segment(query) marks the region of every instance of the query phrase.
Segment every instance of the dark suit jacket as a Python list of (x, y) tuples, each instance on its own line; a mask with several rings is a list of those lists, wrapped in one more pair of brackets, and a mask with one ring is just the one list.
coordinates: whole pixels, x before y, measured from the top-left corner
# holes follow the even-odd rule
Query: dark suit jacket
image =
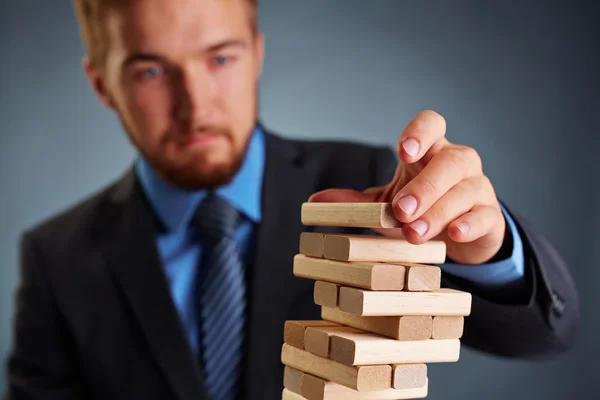
[[(145, 399), (201, 400), (205, 398), (199, 369), (186, 341), (155, 247), (155, 223), (134, 172), (130, 170), (123, 178), (88, 199), (29, 230), (23, 235), (21, 245), (21, 281), (16, 300), (15, 341), (8, 363), (8, 399)], [(293, 319), (320, 319), (320, 313), (312, 298), (313, 281), (292, 276), (292, 257), (297, 253), (300, 233), (314, 229), (302, 226), (300, 216), (301, 205), (314, 191), (337, 187), (363, 189), (389, 182), (398, 161), (388, 148), (344, 143), (291, 141), (267, 133), (267, 156), (263, 195), (263, 219), (256, 236), (254, 261), (249, 274), (249, 320), (244, 399), (261, 400), (280, 400), (283, 381), (283, 366), (280, 360), (284, 322)], [(486, 293), (467, 282), (444, 275), (443, 285), (473, 292), (472, 314), (466, 319), (462, 344), (496, 355), (523, 358), (547, 357), (563, 352), (572, 345), (579, 323), (579, 310), (577, 293), (568, 270), (553, 247), (523, 219), (514, 214), (525, 245), (528, 293), (517, 295), (507, 289), (497, 293)], [(321, 231), (336, 232), (341, 229), (320, 228)]]

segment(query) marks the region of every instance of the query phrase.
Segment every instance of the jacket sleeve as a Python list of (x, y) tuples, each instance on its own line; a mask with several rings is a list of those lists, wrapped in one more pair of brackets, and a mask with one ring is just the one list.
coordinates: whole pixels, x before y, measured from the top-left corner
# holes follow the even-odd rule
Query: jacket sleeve
[(21, 240), (20, 253), (20, 264), (21, 281), (16, 294), (16, 313), (14, 323), (14, 344), (8, 359), (7, 370), (7, 389), (4, 400), (59, 400), (78, 399), (82, 397), (78, 394), (73, 352), (67, 344), (68, 333), (62, 321), (44, 276), (43, 260), (39, 250), (30, 234), (24, 234)]
[[(493, 355), (525, 359), (544, 359), (563, 353), (572, 347), (580, 328), (580, 314), (578, 293), (571, 275), (564, 261), (549, 241), (533, 227), (531, 223), (502, 203), (514, 220), (523, 243), (525, 291), (521, 285), (518, 292), (509, 285), (502, 289), (491, 292), (478, 284), (462, 278), (442, 273), (443, 286), (465, 291), (472, 293), (472, 305), (471, 314), (465, 318), (464, 334), (461, 340), (467, 346)], [(374, 186), (385, 184), (392, 177), (398, 161), (390, 149), (379, 149), (373, 162), (375, 175)]]

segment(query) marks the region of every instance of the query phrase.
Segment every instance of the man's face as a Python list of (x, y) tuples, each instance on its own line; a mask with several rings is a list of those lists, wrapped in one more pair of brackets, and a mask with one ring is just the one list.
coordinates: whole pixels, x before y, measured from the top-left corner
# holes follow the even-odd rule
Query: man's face
[(131, 140), (141, 153), (166, 180), (179, 187), (190, 189), (210, 188), (228, 182), (237, 171), (243, 159), (248, 140), (257, 118), (257, 87), (263, 59), (263, 39), (260, 34), (254, 35), (249, 20), (249, 10), (245, 0), (131, 0), (119, 10), (111, 11), (107, 20), (109, 48), (104, 73), (88, 64), (86, 70), (102, 100), (117, 112)]

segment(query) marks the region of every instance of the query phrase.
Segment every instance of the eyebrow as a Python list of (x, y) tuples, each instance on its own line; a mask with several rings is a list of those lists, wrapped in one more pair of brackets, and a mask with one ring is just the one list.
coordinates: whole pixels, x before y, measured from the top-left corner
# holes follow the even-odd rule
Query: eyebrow
[[(135, 52), (126, 57), (123, 63), (123, 68), (136, 62), (163, 62), (165, 58), (157, 54), (140, 52)], [(232, 39), (217, 43), (206, 48), (202, 51), (208, 53), (218, 51), (226, 48), (233, 47), (238, 47), (245, 48), (248, 46), (246, 42), (242, 40)]]

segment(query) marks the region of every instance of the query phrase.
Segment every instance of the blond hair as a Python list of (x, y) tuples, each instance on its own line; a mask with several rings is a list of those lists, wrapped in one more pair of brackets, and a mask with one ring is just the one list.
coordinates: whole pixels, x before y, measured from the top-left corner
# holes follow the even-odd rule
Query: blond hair
[[(121, 6), (125, 3), (121, 0), (73, 0), (76, 16), (79, 24), (81, 37), (91, 62), (98, 67), (103, 67), (106, 57), (109, 45), (108, 41), (107, 28), (105, 20), (109, 10)], [(244, 0), (250, 8), (250, 22), (253, 33), (258, 32), (258, 21), (257, 14), (258, 0)]]

